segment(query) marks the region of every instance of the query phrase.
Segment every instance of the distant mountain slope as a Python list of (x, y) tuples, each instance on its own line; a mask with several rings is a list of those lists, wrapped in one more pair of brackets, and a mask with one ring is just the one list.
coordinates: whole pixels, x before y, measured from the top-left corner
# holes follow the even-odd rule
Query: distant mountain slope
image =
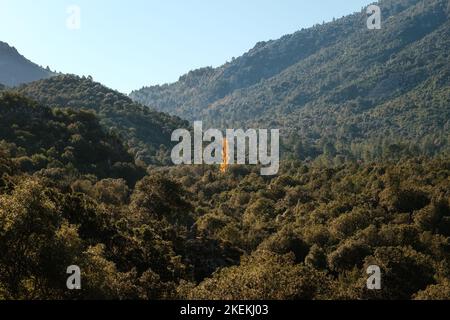
[(0, 41), (0, 83), (4, 84), (11, 87), (30, 82), (51, 77), (54, 73), (39, 66), (28, 60), (17, 52), (18, 51), (13, 47), (11, 47), (6, 43)]
[(289, 136), (293, 142), (311, 146), (313, 150), (305, 151), (305, 146), (298, 146), (307, 157), (323, 153), (325, 147), (331, 143), (333, 147), (332, 154), (351, 155), (361, 157), (363, 153), (380, 154), (374, 147), (385, 142), (391, 144), (399, 143), (412, 144), (407, 148), (416, 147), (438, 151), (448, 147), (448, 133), (450, 114), (449, 94), (450, 78), (450, 27), (449, 18), (450, 6), (447, 0), (386, 0), (379, 3), (383, 18), (381, 30), (368, 30), (366, 26), (367, 15), (365, 11), (270, 42), (260, 44), (242, 57), (217, 69), (205, 69), (191, 72), (174, 84), (158, 87), (145, 88), (130, 95), (133, 99), (191, 120), (202, 119), (216, 126), (252, 127), (265, 126), (281, 128), (285, 136)]
[(67, 170), (73, 174), (75, 171), (81, 174), (93, 174), (100, 178), (112, 177), (117, 178), (123, 178), (133, 184), (146, 173), (143, 169), (135, 166), (133, 157), (129, 154), (118, 137), (106, 133), (100, 125), (98, 120), (92, 112), (55, 109), (45, 107), (23, 96), (6, 92), (0, 95), (0, 158), (5, 157), (12, 160), (16, 171), (31, 173), (42, 170), (48, 174), (57, 174), (58, 170)]
[(174, 130), (188, 125), (184, 120), (159, 112), (153, 111), (148, 108), (133, 102), (131, 99), (96, 82), (89, 78), (82, 78), (71, 75), (66, 75), (50, 78), (19, 87), (18, 92), (37, 100), (42, 103), (51, 107), (69, 107), (73, 109), (81, 109), (94, 110), (98, 115), (103, 126), (109, 130), (115, 132), (123, 138), (125, 142), (137, 159), (148, 164), (170, 164), (171, 134)]
[[(215, 69), (209, 67), (193, 71), (181, 77), (178, 82), (167, 85), (148, 87), (132, 92), (130, 96), (135, 100), (145, 104), (151, 105), (160, 110), (181, 116), (191, 120), (198, 119), (205, 107), (215, 101), (226, 96), (236, 90), (246, 88), (258, 83), (262, 80), (271, 78), (287, 68), (317, 53), (323, 49), (334, 45), (356, 33), (360, 33), (365, 26), (366, 16), (360, 12), (332, 22), (302, 30), (274, 41), (260, 42), (251, 50), (240, 57)], [(403, 0), (383, 1), (383, 15), (384, 19), (399, 13), (407, 7), (421, 1), (418, 0)]]

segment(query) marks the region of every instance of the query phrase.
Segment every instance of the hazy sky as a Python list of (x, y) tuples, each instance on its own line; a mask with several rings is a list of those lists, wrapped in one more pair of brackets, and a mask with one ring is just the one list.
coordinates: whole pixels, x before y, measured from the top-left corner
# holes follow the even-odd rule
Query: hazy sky
[[(25, 57), (39, 64), (61, 72), (88, 75), (110, 87), (126, 93), (143, 86), (176, 81), (179, 76), (193, 69), (206, 66), (218, 66), (246, 52), (259, 41), (274, 39), (312, 25), (358, 11), (373, 1), (367, 0), (160, 0), (23, 0), (0, 0), (0, 40), (16, 47)], [(81, 10), (81, 20), (80, 29), (72, 30), (67, 27), (67, 7), (77, 5)]]

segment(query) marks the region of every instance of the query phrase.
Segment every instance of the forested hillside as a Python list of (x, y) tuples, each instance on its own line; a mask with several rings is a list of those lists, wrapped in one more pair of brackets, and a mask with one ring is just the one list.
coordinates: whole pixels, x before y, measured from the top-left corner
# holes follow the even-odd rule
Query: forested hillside
[(56, 75), (56, 74), (48, 69), (45, 69), (28, 60), (17, 52), (18, 51), (13, 47), (11, 47), (6, 43), (0, 41), (0, 82), (8, 86), (15, 86), (50, 77)]
[(129, 154), (118, 137), (106, 133), (93, 113), (85, 111), (76, 111), (69, 109), (51, 109), (19, 95), (10, 93), (5, 93), (0, 96), (0, 136), (1, 156), (11, 162), (11, 169), (1, 168), (0, 175), (6, 172), (32, 173), (37, 172), (52, 179), (59, 179), (65, 176), (92, 175), (101, 178), (125, 178), (132, 187), (145, 173), (144, 169), (136, 167), (133, 156)]
[[(261, 178), (257, 167), (233, 166), (224, 174), (215, 166), (154, 167), (148, 171), (136, 166), (119, 137), (107, 133), (93, 112), (47, 107), (15, 93), (4, 92), (0, 97), (0, 254), (0, 299), (450, 299), (450, 165), (448, 156), (426, 157), (411, 157), (364, 164), (350, 161), (331, 167), (318, 160), (308, 164), (297, 161), (284, 161), (279, 176)], [(365, 290), (367, 265), (379, 265), (383, 273), (383, 291)], [(66, 289), (66, 267), (75, 264), (82, 269), (83, 287), (79, 292)]]
[[(190, 120), (197, 120), (204, 115), (204, 110), (207, 106), (239, 89), (244, 89), (277, 75), (284, 70), (318, 53), (324, 48), (331, 47), (361, 31), (366, 25), (365, 9), (364, 11), (321, 25), (317, 25), (312, 28), (303, 29), (293, 34), (285, 36), (277, 40), (259, 42), (255, 47), (248, 52), (216, 69), (209, 67), (192, 71), (181, 77), (178, 82), (164, 86), (145, 87), (130, 94), (132, 98), (143, 103), (149, 104), (170, 113), (181, 115)], [(383, 1), (383, 15), (385, 19), (399, 13), (409, 6), (421, 2), (418, 0), (409, 0), (405, 1)]]
[(88, 77), (80, 77), (72, 75), (63, 75), (21, 86), (17, 92), (23, 94), (51, 107), (67, 107), (78, 110), (83, 109), (96, 111), (102, 125), (108, 130), (114, 132), (121, 137), (129, 149), (135, 156), (138, 161), (147, 164), (170, 164), (171, 134), (175, 129), (187, 127), (187, 123), (179, 118), (151, 110), (134, 102), (129, 98), (100, 84), (93, 81)]
[(332, 159), (381, 159), (393, 149), (403, 154), (430, 154), (448, 150), (450, 79), (449, 55), (450, 49), (450, 8), (447, 0), (389, 0), (379, 2), (383, 17), (382, 30), (368, 30), (366, 26), (367, 15), (365, 11), (289, 35), (278, 40), (259, 44), (243, 56), (217, 69), (208, 68), (191, 72), (175, 84), (141, 89), (131, 94), (131, 98), (161, 110), (192, 120), (203, 120), (216, 127), (263, 127), (280, 128), (285, 138), (285, 152), (295, 157), (312, 158), (325, 154), (332, 155)]
[[(403, 159), (398, 163), (361, 165), (351, 163), (332, 169), (315, 165), (308, 166), (286, 162), (279, 177), (268, 179), (261, 178), (255, 168), (234, 167), (225, 175), (213, 168), (190, 167), (155, 170), (130, 189), (122, 179), (98, 179), (94, 176), (63, 175), (51, 178), (39, 171), (32, 175), (20, 173), (9, 156), (1, 155), (2, 178), (0, 201), (0, 299), (316, 299), (450, 299), (449, 249), (450, 225), (450, 165), (448, 159)], [(68, 291), (65, 286), (67, 265), (80, 265), (83, 277), (83, 286), (81, 291)], [(366, 289), (366, 267), (375, 264), (383, 270), (383, 290), (371, 291)]]
[[(370, 299), (450, 299), (450, 29), (448, 0), (382, 0), (382, 30), (367, 30), (365, 11), (258, 45), (248, 53), (219, 68), (207, 68), (191, 72), (174, 84), (143, 89), (130, 95), (139, 103), (86, 77), (61, 75), (15, 87), (0, 85), (0, 300), (97, 299), (216, 299), (220, 300), (301, 299), (365, 300)], [(191, 127), (187, 120), (202, 120), (218, 128), (280, 128), (283, 136), (280, 172), (274, 176), (261, 176), (259, 166), (229, 165), (225, 170), (214, 165), (174, 166), (169, 157), (172, 148), (171, 135), (175, 129)], [(68, 290), (66, 267), (75, 265), (81, 269), (81, 290)], [(367, 290), (367, 267), (380, 266), (382, 290)], [(159, 112), (138, 102), (153, 105)]]

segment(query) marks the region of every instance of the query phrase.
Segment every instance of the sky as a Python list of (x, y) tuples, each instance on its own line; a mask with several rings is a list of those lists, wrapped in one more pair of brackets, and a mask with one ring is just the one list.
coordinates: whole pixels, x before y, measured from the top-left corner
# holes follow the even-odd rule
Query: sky
[(257, 42), (271, 40), (307, 27), (359, 11), (373, 1), (367, 0), (126, 0), (0, 0), (0, 40), (8, 43), (33, 62), (59, 72), (93, 76), (94, 80), (125, 93), (146, 86), (173, 82), (188, 71), (207, 66), (216, 67), (250, 50)]

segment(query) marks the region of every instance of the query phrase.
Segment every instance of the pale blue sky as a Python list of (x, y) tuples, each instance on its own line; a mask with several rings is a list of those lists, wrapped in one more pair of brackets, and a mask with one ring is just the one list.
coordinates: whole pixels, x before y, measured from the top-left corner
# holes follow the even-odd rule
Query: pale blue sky
[[(0, 0), (0, 41), (4, 41), (15, 47), (27, 58), (39, 64), (61, 72), (88, 75), (110, 87), (126, 93), (146, 85), (160, 84), (176, 81), (179, 76), (193, 69), (206, 66), (218, 66), (246, 52), (259, 41), (275, 39), (285, 34), (358, 11), (373, 1), (367, 0), (157, 0)], [(69, 5), (78, 5), (81, 9), (81, 30), (70, 31), (66, 26), (68, 15), (66, 10)]]

